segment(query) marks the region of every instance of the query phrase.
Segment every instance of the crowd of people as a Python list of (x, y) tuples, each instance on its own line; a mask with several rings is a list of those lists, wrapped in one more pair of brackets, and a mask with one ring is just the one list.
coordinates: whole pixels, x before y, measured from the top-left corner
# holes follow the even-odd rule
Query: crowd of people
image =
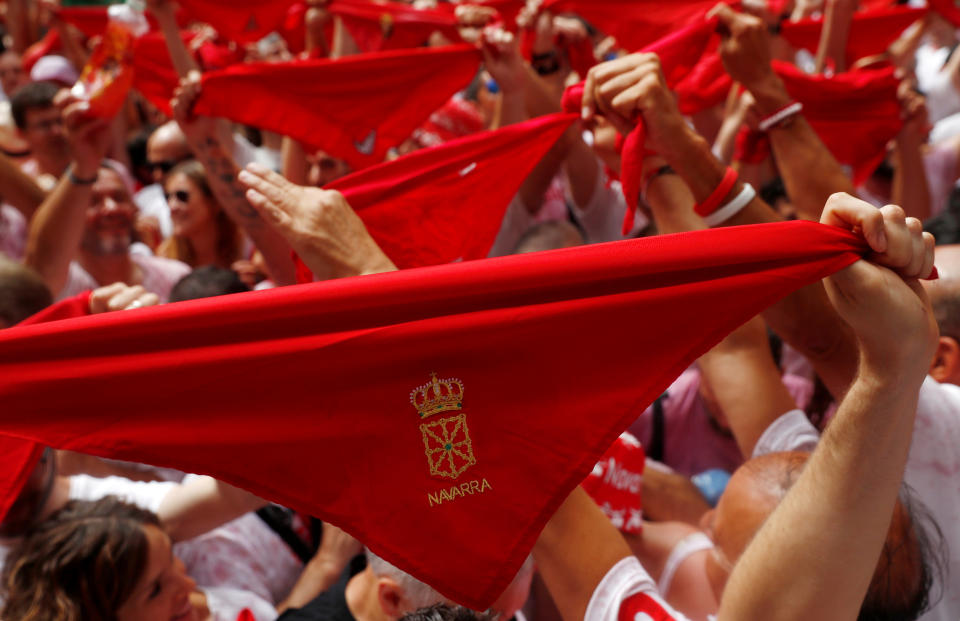
[[(458, 233), (494, 257), (606, 243), (613, 254), (634, 238), (803, 219), (852, 232), (864, 257), (777, 301), (705, 352), (644, 410), (550, 516), (523, 565), (487, 611), (472, 611), (373, 552), (340, 527), (202, 474), (39, 447), (22, 463), (20, 439), (0, 435), (0, 465), (10, 486), (0, 485), (0, 619), (11, 620), (376, 621), (489, 619), (542, 621), (831, 619), (956, 621), (960, 616), (960, 250), (960, 112), (960, 23), (937, 3), (852, 0), (745, 0), (735, 5), (694, 0), (493, 0), (463, 1), (311, 0), (285, 3), (284, 26), (250, 41), (191, 6), (217, 5), (255, 31), (265, 17), (218, 0), (146, 0), (151, 33), (165, 42), (157, 59), (142, 44), (127, 71), (149, 72), (149, 61), (178, 78), (161, 98), (135, 80), (116, 116), (98, 114), (89, 96), (74, 88), (105, 39), (55, 1), (6, 0), (0, 71), (0, 327), (5, 331), (89, 315), (140, 313), (147, 307), (419, 267), (388, 249), (445, 242), (448, 228), (428, 221), (405, 222), (403, 213), (367, 215), (427, 174), (431, 153), (513, 127), (520, 146), (529, 123), (552, 114), (564, 125), (538, 153), (499, 175), (485, 207), (494, 224), (463, 222)], [(355, 191), (378, 138), (320, 144), (199, 112), (211, 70), (397, 57), (397, 48), (441, 48), (454, 44), (475, 46), (480, 69), (437, 110), (425, 110), (407, 139), (388, 146), (384, 160), (398, 166), (394, 186)], [(458, 185), (482, 160), (435, 183), (452, 213), (480, 188)], [(370, 85), (343, 72), (343, 91), (370, 92)], [(788, 34), (809, 26), (817, 33), (809, 50)], [(258, 107), (253, 96), (229, 102), (230, 113)], [(272, 114), (324, 114), (296, 103)], [(875, 85), (875, 102), (849, 104)], [(626, 32), (653, 31), (641, 45)]]

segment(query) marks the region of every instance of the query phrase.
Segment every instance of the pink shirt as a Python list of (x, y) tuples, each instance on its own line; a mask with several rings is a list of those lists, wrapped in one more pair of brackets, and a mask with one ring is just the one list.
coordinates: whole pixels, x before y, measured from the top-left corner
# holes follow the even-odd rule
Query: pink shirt
[[(681, 474), (691, 476), (709, 469), (719, 468), (732, 473), (744, 460), (732, 435), (721, 432), (711, 423), (710, 416), (699, 393), (700, 371), (692, 367), (684, 372), (667, 390), (667, 397), (663, 400), (664, 412), (664, 463)], [(808, 403), (813, 391), (813, 384), (806, 378), (785, 374), (782, 381), (800, 408)], [(639, 439), (649, 453), (652, 443), (653, 409), (652, 405), (629, 427), (629, 431)]]

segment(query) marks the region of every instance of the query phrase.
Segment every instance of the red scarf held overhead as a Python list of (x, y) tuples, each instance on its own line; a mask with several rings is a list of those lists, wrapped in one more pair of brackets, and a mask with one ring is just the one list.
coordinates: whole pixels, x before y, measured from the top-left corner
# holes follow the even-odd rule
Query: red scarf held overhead
[[(848, 63), (852, 63), (858, 59), (882, 53), (895, 41), (906, 28), (925, 15), (928, 9), (923, 7), (896, 6), (867, 12), (859, 12), (855, 14), (849, 30), (846, 53)], [(823, 24), (823, 17), (800, 20), (796, 22), (784, 21), (781, 25), (780, 34), (794, 47), (805, 49), (815, 53), (818, 48)]]
[[(701, 21), (669, 35), (650, 45), (643, 51), (657, 54), (668, 87), (673, 88), (685, 78), (700, 60), (705, 50), (712, 39), (717, 21), (714, 19)], [(637, 124), (632, 132), (625, 138), (621, 155), (621, 182), (627, 206), (622, 232), (625, 237), (632, 229), (639, 198), (644, 152), (645, 130), (642, 118), (638, 118)], [(564, 95), (562, 107), (569, 112), (578, 112), (581, 106), (584, 84), (582, 83), (567, 90)]]
[(340, 191), (357, 212), (380, 247), (400, 269), (486, 258), (500, 228), (506, 207), (530, 172), (577, 117), (573, 115), (556, 114), (453, 141), (437, 147), (418, 151), (406, 156), (334, 181), (325, 188)]
[(286, 135), (348, 161), (355, 170), (382, 162), (388, 149), (400, 144), (454, 93), (468, 85), (478, 69), (480, 52), (470, 45), (393, 51), (360, 55), (334, 60), (316, 60), (238, 65), (222, 71), (205, 73), (202, 90), (195, 107), (197, 114), (220, 117)]
[(524, 561), (549, 516), (623, 430), (683, 369), (737, 326), (789, 292), (843, 268), (859, 258), (866, 245), (846, 231), (807, 221), (710, 230), (366, 276), (95, 316), (0, 331), (0, 431), (54, 447), (208, 474), (344, 528), (381, 556), (463, 605), (484, 610), (503, 590)]
[(239, 43), (249, 43), (256, 42), (272, 32), (281, 30), (289, 9), (297, 0), (181, 0), (180, 4), (185, 12), (192, 17), (213, 26), (221, 36)]
[(457, 27), (457, 20), (452, 12), (440, 9), (416, 9), (409, 5), (399, 2), (369, 2), (362, 0), (333, 0), (327, 8), (331, 13), (340, 17), (360, 49), (365, 52), (373, 52), (386, 50), (411, 48), (424, 45), (433, 33), (439, 31), (451, 42), (461, 42)]
[(789, 94), (804, 105), (803, 115), (827, 147), (840, 163), (850, 166), (855, 185), (862, 184), (885, 158), (887, 144), (895, 137), (902, 127), (901, 109), (897, 99), (898, 80), (895, 76), (893, 67), (844, 73), (829, 77), (805, 74), (793, 65), (774, 60), (774, 69), (784, 82)]
[[(498, 233), (506, 207), (532, 169), (577, 117), (557, 114), (546, 116), (428, 148), (336, 180), (324, 188), (340, 191), (363, 221), (371, 235), (385, 253), (401, 269), (443, 264), (487, 257)], [(298, 283), (314, 281), (309, 268), (296, 257)]]
[(615, 37), (621, 47), (629, 51), (637, 51), (681, 28), (699, 21), (717, 4), (717, 0), (673, 0), (667, 3), (660, 0), (544, 0), (542, 9), (556, 12), (572, 12), (581, 16), (602, 32)]

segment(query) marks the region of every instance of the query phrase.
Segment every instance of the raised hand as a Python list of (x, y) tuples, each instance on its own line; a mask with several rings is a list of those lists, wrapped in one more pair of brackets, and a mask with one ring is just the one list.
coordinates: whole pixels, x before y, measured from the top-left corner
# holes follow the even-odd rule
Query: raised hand
[(262, 217), (278, 231), (320, 280), (396, 270), (394, 264), (382, 251), (367, 231), (363, 223), (339, 192), (299, 186), (290, 182), (280, 175), (256, 164), (251, 164), (239, 174), (238, 180), (248, 188), (246, 198)]

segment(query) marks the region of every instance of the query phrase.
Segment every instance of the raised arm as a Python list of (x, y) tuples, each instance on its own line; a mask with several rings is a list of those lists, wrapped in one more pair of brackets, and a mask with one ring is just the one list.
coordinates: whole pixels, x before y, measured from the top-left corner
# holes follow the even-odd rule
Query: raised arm
[(202, 534), (268, 503), (246, 491), (209, 477), (198, 477), (176, 487), (165, 496), (157, 513), (166, 531), (174, 541), (182, 541)]
[(90, 104), (75, 99), (66, 91), (61, 91), (56, 102), (62, 113), (70, 144), (73, 160), (66, 173), (37, 210), (31, 222), (28, 235), (25, 264), (39, 273), (56, 297), (66, 282), (70, 263), (78, 253), (85, 225), (85, 217), (93, 195), (92, 191), (100, 165), (110, 141), (110, 120), (92, 119), (86, 116)]
[(933, 264), (933, 238), (921, 232), (919, 220), (905, 218), (900, 207), (886, 207), (881, 211), (847, 195), (832, 196), (824, 213), (824, 222), (862, 230), (873, 249), (875, 264), (862, 260), (827, 279), (832, 303), (855, 332), (861, 348), (857, 377), (799, 479), (754, 538), (735, 567), (724, 592), (719, 617), (720, 621), (737, 621), (745, 619), (842, 621), (856, 618), (868, 588), (889, 528), (910, 446), (919, 391), (936, 346), (938, 331), (926, 296), (916, 278), (929, 275)]
[(262, 255), (272, 279), (278, 285), (295, 284), (294, 266), (290, 256), (290, 248), (283, 236), (261, 219), (257, 211), (251, 207), (245, 196), (245, 189), (237, 180), (238, 168), (229, 149), (222, 144), (214, 118), (192, 116), (191, 108), (199, 93), (200, 77), (198, 73), (194, 73), (180, 84), (172, 104), (174, 115), (178, 123), (183, 130), (196, 157), (206, 167), (208, 181), (217, 199), (230, 217), (250, 238)]
[[(686, 123), (680, 114), (673, 96), (667, 88), (656, 56), (652, 54), (633, 54), (595, 67), (588, 76), (584, 100), (587, 104), (588, 116), (600, 113), (626, 134), (633, 128), (635, 115), (641, 115), (647, 132), (647, 148), (659, 154), (660, 159), (646, 158), (644, 166), (644, 194), (663, 233), (705, 228), (704, 219), (693, 212), (693, 205), (707, 201), (720, 187), (728, 169), (713, 154), (707, 141)], [(820, 283), (796, 291), (764, 312), (764, 319), (781, 337), (809, 359), (834, 396), (841, 396), (851, 381), (856, 368), (856, 347), (852, 336), (830, 305)], [(714, 225), (735, 225), (780, 221), (780, 216), (755, 195), (736, 213)], [(715, 197), (722, 204), (728, 204), (746, 191), (743, 183), (735, 182), (722, 197)], [(660, 174), (663, 170), (661, 163), (669, 164), (675, 174)], [(811, 130), (812, 139), (822, 146)]]

